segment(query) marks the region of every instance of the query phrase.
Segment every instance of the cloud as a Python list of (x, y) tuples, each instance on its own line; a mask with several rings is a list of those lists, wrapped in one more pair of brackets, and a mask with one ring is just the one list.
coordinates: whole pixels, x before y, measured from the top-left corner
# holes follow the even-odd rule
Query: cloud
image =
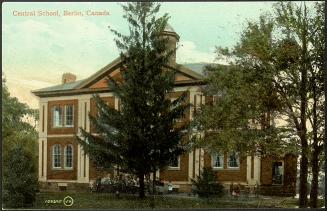
[(198, 50), (194, 42), (190, 41), (182, 41), (180, 42), (179, 43), (179, 47), (176, 54), (177, 54), (177, 58), (176, 59), (178, 63), (191, 63), (206, 62), (210, 63), (214, 61), (214, 54), (209, 53)]
[(177, 51), (177, 57), (176, 59), (178, 63), (217, 63), (226, 64), (226, 61), (222, 60), (217, 61), (216, 58), (216, 54), (214, 53), (215, 49), (211, 47), (208, 51), (212, 53), (210, 53), (198, 50), (197, 47), (194, 42), (190, 41), (183, 41), (179, 42), (179, 46), (180, 46)]
[[(77, 73), (84, 77), (91, 74), (98, 69), (110, 62), (110, 60), (118, 54), (112, 35), (105, 24), (97, 24), (83, 17), (63, 17), (54, 19), (50, 22), (35, 20), (28, 20), (12, 23), (5, 25), (5, 31), (3, 35), (5, 45), (3, 46), (4, 58), (3, 58), (5, 69), (13, 69), (22, 72), (32, 74), (40, 72), (51, 74), (54, 70), (57, 75), (63, 73), (62, 69)], [(34, 67), (30, 70), (28, 67)]]
[(38, 108), (38, 101), (37, 97), (32, 94), (31, 91), (37, 89), (46, 87), (56, 85), (56, 83), (51, 83), (46, 81), (34, 79), (35, 80), (20, 78), (11, 74), (7, 74), (9, 75), (5, 75), (6, 81), (6, 85), (8, 88), (11, 96), (16, 97), (22, 102), (26, 103), (27, 104), (32, 108)]
[(45, 81), (37, 80), (29, 80), (17, 78), (8, 78), (7, 76), (7, 79), (11, 82), (9, 83), (16, 84), (20, 84), (21, 86), (25, 86), (34, 89), (36, 89), (44, 87), (53, 86), (57, 84), (53, 83), (50, 83)]
[(71, 72), (77, 75), (77, 79), (81, 79), (89, 76), (113, 60), (118, 55), (118, 51), (114, 42), (113, 37), (105, 22), (97, 23), (82, 17), (63, 17), (44, 21), (47, 19), (23, 19), (23, 21), (13, 22), (8, 22), (3, 24), (3, 45), (2, 49), (3, 53), (3, 64), (2, 69), (7, 79), (7, 86), (12, 95), (27, 103), (34, 106), (38, 105), (36, 97), (32, 95), (31, 90), (55, 85), (61, 83), (61, 75), (65, 72)]

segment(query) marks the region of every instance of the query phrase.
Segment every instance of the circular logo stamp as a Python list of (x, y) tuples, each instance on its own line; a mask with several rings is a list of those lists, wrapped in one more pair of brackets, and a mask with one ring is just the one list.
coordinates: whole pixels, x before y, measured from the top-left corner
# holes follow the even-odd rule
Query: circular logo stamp
[(63, 201), (64, 205), (67, 206), (72, 206), (74, 202), (73, 198), (70, 196), (66, 196)]

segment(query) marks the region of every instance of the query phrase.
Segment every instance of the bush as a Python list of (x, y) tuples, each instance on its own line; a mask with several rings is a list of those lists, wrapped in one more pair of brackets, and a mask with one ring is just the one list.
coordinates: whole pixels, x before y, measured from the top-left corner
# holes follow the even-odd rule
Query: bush
[(26, 150), (21, 146), (13, 147), (9, 152), (8, 160), (4, 161), (4, 169), (5, 167), (3, 178), (3, 199), (4, 207), (9, 208), (20, 207), (31, 206), (35, 200), (38, 188), (37, 173), (36, 175), (37, 170), (32, 153), (31, 153)]
[(134, 178), (128, 176), (128, 177), (117, 176), (113, 178), (103, 178), (103, 181), (100, 177), (97, 181), (95, 181), (94, 189), (95, 187), (94, 191), (99, 192), (103, 192), (116, 193), (117, 191), (120, 193), (130, 193), (135, 194), (138, 190), (138, 188), (137, 181), (133, 179)]
[(192, 181), (195, 188), (193, 191), (194, 193), (198, 194), (199, 197), (205, 197), (207, 198), (211, 196), (216, 196), (220, 197), (223, 196), (224, 192), (224, 188), (217, 180), (217, 178), (214, 171), (213, 172), (212, 168), (207, 168), (205, 167), (202, 172), (196, 179)]

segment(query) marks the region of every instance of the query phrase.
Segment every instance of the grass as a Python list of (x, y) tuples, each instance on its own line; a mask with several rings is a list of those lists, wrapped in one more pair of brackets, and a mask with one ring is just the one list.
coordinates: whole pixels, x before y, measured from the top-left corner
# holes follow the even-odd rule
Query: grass
[[(147, 197), (146, 199), (142, 200), (135, 196), (122, 196), (118, 199), (114, 194), (104, 193), (74, 193), (63, 192), (59, 193), (38, 193), (36, 202), (32, 208), (55, 209), (65, 208), (67, 209), (71, 208), (75, 209), (82, 208), (154, 208), (226, 208), (297, 208), (297, 199), (282, 197), (251, 198), (234, 200), (228, 197), (204, 199), (194, 198), (184, 198), (174, 197), (156, 196), (155, 200), (153, 201), (152, 197)], [(73, 205), (69, 207), (65, 206), (62, 202), (57, 204), (53, 203), (46, 203), (46, 200), (62, 200), (67, 196), (71, 196), (74, 200)]]

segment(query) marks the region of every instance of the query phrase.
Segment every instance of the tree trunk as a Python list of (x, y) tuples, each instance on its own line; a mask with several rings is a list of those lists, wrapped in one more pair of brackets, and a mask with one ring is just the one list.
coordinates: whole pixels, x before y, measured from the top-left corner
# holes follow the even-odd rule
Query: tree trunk
[(312, 156), (312, 179), (311, 184), (310, 201), (310, 207), (313, 208), (317, 208), (318, 204), (317, 205), (318, 191), (318, 182), (319, 166), (318, 159), (319, 153), (318, 151), (317, 153), (315, 149)]
[(139, 180), (139, 197), (142, 199), (146, 198), (145, 197), (145, 192), (144, 188), (145, 190), (144, 179), (144, 174), (138, 176)]
[(319, 157), (320, 151), (318, 145), (318, 138), (317, 111), (317, 97), (315, 79), (314, 77), (313, 86), (313, 151), (311, 159), (312, 169), (312, 179), (311, 183), (310, 200), (310, 207), (315, 208), (317, 208), (318, 204), (317, 205), (318, 189), (318, 185), (319, 165)]
[(307, 205), (307, 196), (308, 192), (307, 187), (308, 166), (307, 149), (308, 149), (307, 145), (305, 148), (302, 144), (302, 149), (300, 167), (300, 187), (299, 200), (299, 204), (301, 208), (306, 207)]
[[(300, 208), (307, 207), (307, 196), (308, 192), (307, 187), (308, 165), (308, 151), (307, 130), (306, 125), (307, 117), (306, 119), (307, 101), (307, 85), (308, 75), (307, 64), (308, 60), (307, 55), (307, 27), (305, 23), (307, 22), (303, 21), (304, 23), (301, 34), (302, 42), (302, 58), (301, 77), (300, 88), (299, 92), (300, 96), (300, 127), (298, 132), (300, 137), (302, 150), (301, 151), (300, 174), (300, 185), (299, 202)], [(304, 16), (305, 14), (304, 20), (306, 20), (306, 15), (307, 13), (306, 9), (306, 5), (304, 5)]]
[(153, 185), (152, 183), (153, 187), (152, 186), (153, 190), (151, 191), (153, 191), (153, 195), (156, 194), (156, 188), (155, 184), (156, 180), (156, 171), (154, 171), (153, 174)]

